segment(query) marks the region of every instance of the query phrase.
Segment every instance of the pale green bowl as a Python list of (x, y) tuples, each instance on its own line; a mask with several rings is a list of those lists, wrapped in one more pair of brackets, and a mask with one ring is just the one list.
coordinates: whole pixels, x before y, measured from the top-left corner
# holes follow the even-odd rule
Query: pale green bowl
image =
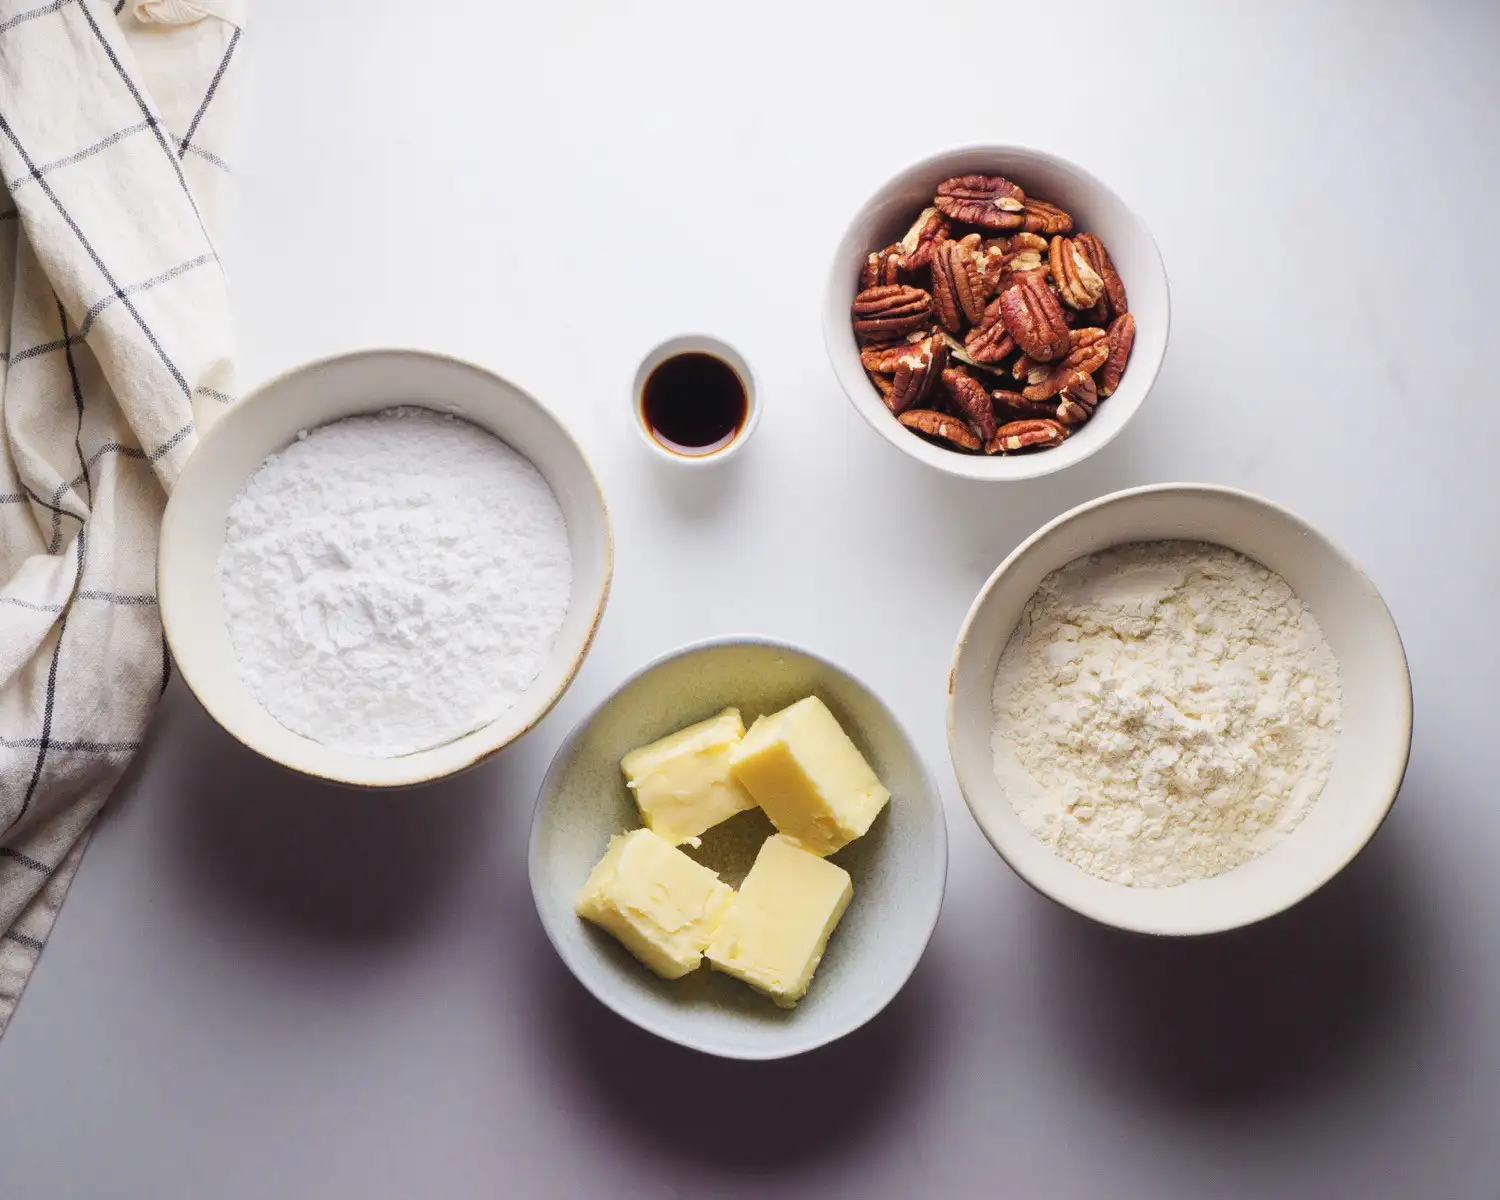
[[(916, 967), (939, 916), (947, 873), (947, 835), (940, 796), (910, 740), (887, 707), (847, 671), (800, 648), (764, 639), (737, 637), (689, 646), (657, 660), (627, 680), (574, 729), (557, 753), (536, 802), (529, 848), (530, 879), (541, 922), (562, 959), (588, 990), (625, 1019), (663, 1038), (710, 1054), (739, 1059), (774, 1059), (798, 1054), (843, 1037), (872, 1019), (894, 998)], [(608, 936), (574, 915), (573, 900), (613, 835), (641, 825), (619, 770), (624, 753), (733, 705), (747, 722), (810, 694), (822, 696), (893, 795), (869, 833), (832, 857), (853, 876), (854, 896), (805, 997), (793, 1010), (783, 1010), (745, 985), (705, 967), (680, 981), (660, 981)], [(771, 826), (757, 809), (709, 831), (695, 856), (737, 886)]]

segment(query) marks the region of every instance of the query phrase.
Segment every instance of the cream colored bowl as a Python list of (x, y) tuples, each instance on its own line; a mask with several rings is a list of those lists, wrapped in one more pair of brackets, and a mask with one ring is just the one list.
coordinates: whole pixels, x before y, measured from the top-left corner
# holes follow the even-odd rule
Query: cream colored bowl
[[(483, 368), (435, 354), (406, 350), (370, 350), (313, 362), (268, 382), (225, 415), (198, 446), (174, 489), (163, 519), (158, 562), (158, 590), (162, 620), (171, 651), (185, 682), (216, 721), (236, 739), (267, 758), (310, 776), (361, 787), (399, 787), (435, 781), (479, 763), (529, 730), (551, 709), (569, 685), (591, 644), (609, 592), (613, 560), (611, 525), (601, 491), (584, 455), (558, 419), (528, 394)], [(572, 601), (561, 631), (538, 677), (512, 708), (488, 724), (447, 744), (398, 757), (373, 759), (333, 749), (288, 730), (269, 714), (242, 682), (225, 623), (216, 569), (230, 503), (267, 456), (290, 444), (300, 430), (401, 404), (414, 404), (459, 416), (493, 433), (532, 461), (554, 491), (567, 523), (573, 563)]]
[[(852, 674), (804, 649), (765, 639), (738, 636), (688, 646), (655, 661), (627, 680), (578, 725), (558, 751), (539, 794), (532, 825), (528, 860), (532, 890), (543, 927), (565, 964), (594, 997), (634, 1024), (671, 1041), (714, 1055), (740, 1059), (770, 1059), (796, 1055), (844, 1036), (873, 1018), (895, 997), (919, 962), (940, 913), (947, 871), (947, 833), (941, 798), (910, 739), (888, 708)], [(620, 759), (631, 750), (735, 705), (747, 723), (811, 694), (822, 696), (893, 796), (870, 830), (831, 858), (852, 876), (854, 895), (803, 1000), (788, 1011), (736, 980), (704, 966), (683, 979), (668, 982), (657, 978), (608, 935), (574, 915), (576, 896), (613, 835), (640, 826), (639, 814), (621, 776)], [(751, 810), (705, 833), (700, 858), (736, 886), (771, 827), (759, 810)]]
[[(824, 340), (835, 374), (856, 411), (887, 441), (912, 457), (949, 474), (981, 480), (1014, 481), (1046, 475), (1082, 461), (1113, 439), (1137, 412), (1155, 381), (1165, 355), (1170, 323), (1169, 283), (1160, 254), (1147, 226), (1105, 183), (1071, 161), (1048, 151), (1019, 146), (979, 145), (944, 151), (910, 165), (880, 187), (855, 214), (835, 252), (824, 292)], [(997, 174), (1009, 178), (1040, 199), (1056, 203), (1075, 216), (1078, 231), (1095, 233), (1105, 243), (1124, 283), (1137, 328), (1132, 354), (1118, 390), (1099, 405), (1093, 417), (1057, 448), (1014, 456), (967, 455), (933, 444), (898, 423), (863, 370), (849, 316), (861, 266), (868, 253), (901, 238), (944, 179), (969, 173)]]
[[(1203, 934), (1250, 924), (1290, 907), (1323, 885), (1355, 857), (1383, 821), (1402, 783), (1412, 736), (1412, 693), (1407, 663), (1397, 629), (1375, 586), (1348, 557), (1308, 523), (1264, 499), (1233, 489), (1187, 484), (1166, 484), (1123, 491), (1077, 507), (1039, 530), (1000, 565), (979, 593), (961, 629), (950, 674), (948, 724), (952, 764), (972, 814), (996, 850), (1025, 881), (1060, 903), (1100, 922), (1143, 933), (1174, 935)], [(991, 747), (993, 682), (999, 658), (1027, 602), (1045, 575), (1075, 559), (1121, 543), (1160, 539), (1202, 540), (1235, 549), (1279, 573), (1312, 610), (1338, 660), (1344, 697), (1342, 726), (1331, 774), (1323, 793), (1303, 821), (1268, 852), (1218, 876), (1168, 888), (1129, 887), (1092, 877), (1054, 853), (1023, 826), (994, 772)]]

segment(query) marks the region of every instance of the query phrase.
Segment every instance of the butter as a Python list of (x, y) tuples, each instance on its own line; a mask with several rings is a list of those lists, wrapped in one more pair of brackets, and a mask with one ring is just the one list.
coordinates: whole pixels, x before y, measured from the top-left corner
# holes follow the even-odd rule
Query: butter
[(620, 763), (645, 825), (673, 845), (692, 841), (709, 828), (755, 805), (754, 800), (734, 778), (730, 769), (730, 755), (745, 731), (740, 714), (736, 708), (727, 708), (722, 713), (627, 754)]
[(714, 872), (702, 866), (647, 828), (612, 838), (607, 852), (591, 873), (575, 903), (576, 914), (608, 931), (645, 965), (665, 979), (677, 979), (701, 966), (702, 954), (736, 896), (734, 890), (722, 883)]
[(797, 838), (812, 852), (827, 856), (866, 832), (890, 796), (860, 752), (819, 697), (808, 697), (770, 716), (757, 719), (730, 756), (732, 772), (781, 833)]
[(775, 834), (763, 844), (732, 905), (705, 952), (713, 968), (733, 976), (769, 995), (778, 1006), (790, 1008), (805, 995), (832, 933), (853, 896), (852, 882), (846, 870), (806, 850), (796, 840)]

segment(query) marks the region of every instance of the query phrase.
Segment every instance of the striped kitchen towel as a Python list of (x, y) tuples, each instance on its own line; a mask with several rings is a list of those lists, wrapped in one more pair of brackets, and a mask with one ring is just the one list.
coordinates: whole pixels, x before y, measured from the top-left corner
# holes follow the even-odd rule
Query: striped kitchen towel
[(13, 1012), (81, 858), (90, 826), (138, 746), (170, 671), (155, 600), (156, 541), (165, 498), (200, 434), (232, 398), (230, 314), (214, 233), (227, 172), (221, 142), (243, 20), (243, 0), (0, 0), (0, 420), (0, 1032)]

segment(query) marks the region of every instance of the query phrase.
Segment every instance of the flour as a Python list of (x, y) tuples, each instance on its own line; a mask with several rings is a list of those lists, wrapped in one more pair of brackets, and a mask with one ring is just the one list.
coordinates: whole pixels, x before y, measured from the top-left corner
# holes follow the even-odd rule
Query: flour
[(1090, 874), (1124, 884), (1158, 888), (1219, 874), (1263, 852), (1292, 830), (1317, 800), (1331, 769), (1343, 701), (1336, 661), (1315, 619), (1280, 576), (1231, 550), (1202, 543), (1164, 541), (1123, 546), (1076, 560), (1043, 580), (1001, 656), (993, 690), (995, 771), (1023, 822), (1040, 841)]
[(442, 744), (488, 723), (511, 707), (540, 673), (570, 605), (572, 574), (566, 523), (552, 491), (532, 464), (501, 441), (466, 421), (407, 406), (315, 428), (262, 464), (230, 507), (218, 572), (231, 643), (246, 687), (288, 729), (326, 745), (366, 756), (392, 757)]

